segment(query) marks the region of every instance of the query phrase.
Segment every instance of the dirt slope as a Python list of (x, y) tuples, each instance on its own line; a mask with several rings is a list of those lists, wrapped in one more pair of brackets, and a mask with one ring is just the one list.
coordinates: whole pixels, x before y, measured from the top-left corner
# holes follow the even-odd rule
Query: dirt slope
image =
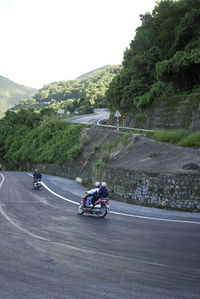
[(136, 139), (134, 135), (129, 141), (126, 147), (119, 152), (115, 157), (115, 159), (109, 165), (113, 167), (122, 169), (144, 171), (158, 173), (200, 173), (200, 149), (189, 148), (163, 143), (148, 138), (142, 137), (137, 137)]

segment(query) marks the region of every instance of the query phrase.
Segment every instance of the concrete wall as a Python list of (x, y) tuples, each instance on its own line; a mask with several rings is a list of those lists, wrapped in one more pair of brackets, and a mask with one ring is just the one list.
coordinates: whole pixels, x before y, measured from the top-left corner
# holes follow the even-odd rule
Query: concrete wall
[[(200, 94), (192, 97), (186, 96), (180, 96), (162, 99), (156, 99), (149, 110), (140, 114), (139, 113), (134, 116), (127, 116), (125, 120), (124, 125), (127, 126), (146, 129), (165, 129), (169, 130), (174, 129), (186, 129), (192, 132), (200, 131)], [(112, 114), (108, 123), (116, 125), (116, 118)], [(120, 125), (123, 125), (122, 119), (120, 119)]]

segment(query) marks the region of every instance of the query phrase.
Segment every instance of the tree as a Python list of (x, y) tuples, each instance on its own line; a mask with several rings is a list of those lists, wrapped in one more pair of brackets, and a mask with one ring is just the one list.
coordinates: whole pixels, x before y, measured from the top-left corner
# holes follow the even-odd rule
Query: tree
[[(199, 70), (200, 25), (200, 9), (198, 0), (162, 0), (157, 2), (151, 14), (147, 13), (139, 16), (142, 22), (141, 26), (137, 28), (135, 37), (131, 42), (129, 48), (125, 50), (122, 64), (123, 68), (117, 76), (112, 80), (106, 93), (106, 98), (107, 104), (112, 110), (119, 109), (130, 111), (130, 109), (135, 110), (140, 110), (148, 108), (156, 97), (160, 97), (164, 93), (170, 92), (174, 94), (183, 91), (189, 91), (193, 88), (200, 85)], [(174, 85), (174, 89), (170, 88)]]

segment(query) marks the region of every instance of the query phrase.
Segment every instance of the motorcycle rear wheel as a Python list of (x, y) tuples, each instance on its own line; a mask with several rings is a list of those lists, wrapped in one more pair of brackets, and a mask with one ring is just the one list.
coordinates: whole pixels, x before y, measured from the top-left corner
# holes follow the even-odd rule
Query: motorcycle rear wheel
[(78, 214), (81, 215), (84, 213), (83, 205), (81, 204), (80, 204), (77, 209)]
[(105, 204), (102, 204), (101, 207), (100, 211), (98, 213), (98, 217), (100, 218), (104, 218), (106, 216), (107, 212), (107, 210)]

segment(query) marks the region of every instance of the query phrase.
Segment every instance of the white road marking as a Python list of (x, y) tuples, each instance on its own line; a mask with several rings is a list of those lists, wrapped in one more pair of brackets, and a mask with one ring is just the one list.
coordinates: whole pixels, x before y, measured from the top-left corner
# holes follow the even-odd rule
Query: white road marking
[(81, 203), (78, 203), (69, 199), (66, 198), (58, 194), (53, 191), (42, 182), (42, 184), (49, 192), (58, 197), (64, 200), (74, 204), (78, 205)]
[[(174, 219), (158, 218), (146, 216), (141, 216), (133, 214), (129, 214), (118, 212), (113, 211), (109, 211), (109, 213), (123, 216), (130, 217), (138, 218), (143, 219), (153, 220), (160, 221), (170, 222), (179, 223), (196, 224), (200, 225), (200, 220), (199, 222), (197, 221), (179, 220)], [(78, 205), (80, 204), (76, 202), (66, 198), (58, 194), (53, 191), (42, 182), (42, 184), (49, 192), (58, 197), (64, 200), (74, 204)]]
[[(55, 242), (53, 243), (58, 244), (74, 250), (77, 250), (83, 252), (95, 254), (97, 252), (91, 249), (78, 248), (74, 246), (68, 244), (56, 242), (50, 240), (39, 236), (32, 233), (21, 227), (12, 220), (8, 216), (3, 210), (0, 203), (0, 213), (6, 218), (8, 222), (17, 228), (25, 233), (29, 234), (30, 236), (41, 240)], [(171, 220), (156, 218), (134, 215), (115, 212), (111, 212), (109, 213), (131, 217), (135, 217), (147, 219), (160, 220), (178, 222), (186, 222), (186, 221)], [(140, 262), (151, 265), (162, 267), (172, 268), (172, 266), (149, 261), (140, 258)], [(79, 203), (73, 201), (61, 196), (53, 191), (49, 188), (42, 182), (43, 186), (50, 192), (56, 196), (67, 201), (75, 204), (78, 205)], [(127, 259), (129, 258), (117, 255), (107, 253), (99, 252), (98, 254), (100, 255), (114, 257), (122, 259)], [(2, 176), (2, 180), (0, 183), (0, 190), (5, 180), (5, 179), (3, 175), (0, 173), (1, 178)], [(189, 222), (187, 221), (187, 223), (191, 223), (200, 224), (199, 222)], [(191, 269), (194, 271), (198, 271), (199, 273), (199, 269)], [(138, 261), (139, 260), (139, 256), (134, 258)], [(186, 268), (189, 269), (190, 271), (190, 268)]]
[[(180, 223), (191, 224), (195, 224), (200, 225), (200, 221), (196, 221), (180, 220), (174, 219), (158, 218), (146, 216), (142, 216), (133, 214), (121, 213), (122, 212), (109, 211), (109, 213), (117, 215), (121, 215), (121, 216), (137, 218), (151, 220), (162, 221), (169, 222)], [(79, 203), (78, 203), (60, 195), (50, 189), (47, 185), (42, 182), (42, 184), (49, 192), (58, 197), (64, 200), (74, 204), (79, 205)], [(4, 176), (1, 174), (0, 174), (2, 177), (2, 181), (0, 184), (0, 189), (2, 185), (4, 180)], [(1, 214), (3, 212), (2, 207), (0, 210)], [(32, 176), (29, 174), (28, 174), (28, 175)], [(15, 226), (17, 225), (15, 224), (14, 224)], [(3, 213), (5, 214), (4, 211)], [(5, 215), (4, 216), (5, 218)]]
[[(9, 223), (18, 229), (24, 232), (25, 233), (26, 233), (32, 237), (42, 240), (49, 241), (48, 239), (41, 237), (32, 233), (25, 229), (21, 227), (15, 222), (6, 214), (2, 208), (1, 203), (0, 204), (0, 212)], [(0, 184), (0, 190), (2, 186), (4, 181), (4, 177), (0, 172), (0, 176), (2, 177), (2, 180)]]
[(133, 214), (129, 214), (117, 212), (111, 211), (109, 212), (113, 214), (120, 215), (130, 217), (140, 218), (142, 219), (155, 220), (159, 221), (172, 222), (180, 223), (195, 224), (200, 224), (200, 220), (199, 222), (197, 221), (178, 220), (174, 219), (158, 218), (146, 216), (141, 216)]
[(2, 186), (4, 181), (4, 176), (0, 173), (1, 178), (2, 176), (2, 181), (0, 183), (0, 190)]

